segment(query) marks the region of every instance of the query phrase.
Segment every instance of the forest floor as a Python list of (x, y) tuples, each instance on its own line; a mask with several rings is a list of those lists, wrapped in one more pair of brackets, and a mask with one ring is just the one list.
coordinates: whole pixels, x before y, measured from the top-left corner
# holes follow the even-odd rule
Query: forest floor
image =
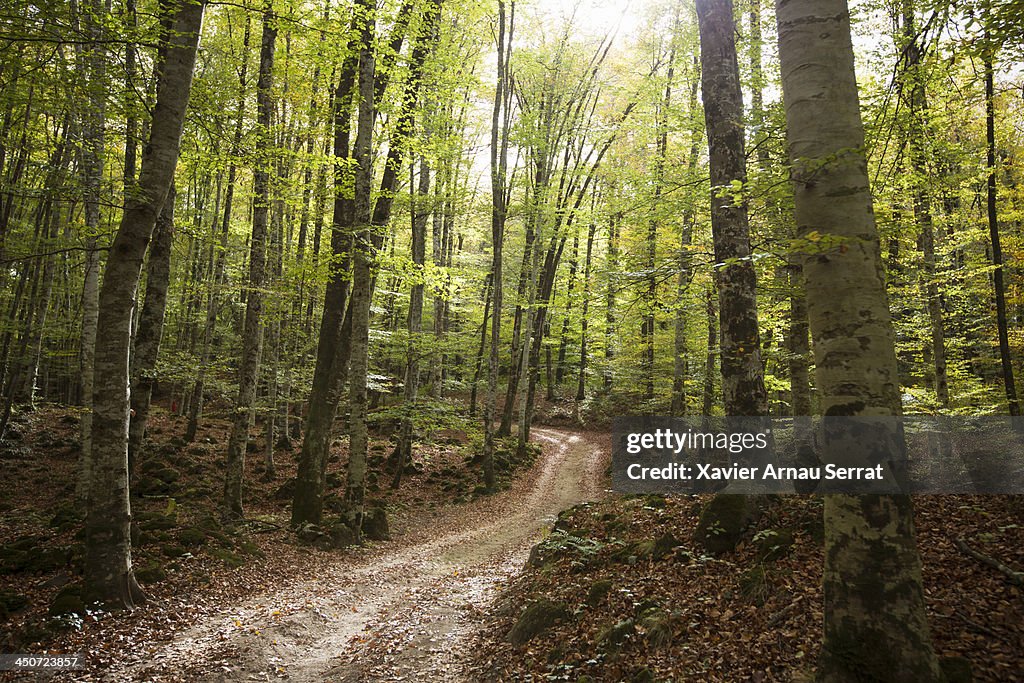
[[(173, 515), (165, 515), (169, 495), (146, 496), (135, 511), (146, 520), (134, 560), (147, 577), (158, 568), (147, 588), (152, 600), (142, 609), (116, 615), (94, 614), (57, 623), (46, 615), (47, 607), (76, 576), (78, 523), (62, 523), (62, 504), (71, 494), (74, 476), (77, 420), (64, 410), (52, 406), (21, 420), (16, 444), (0, 456), (6, 476), (0, 484), (0, 598), (19, 597), (9, 615), (0, 612), (0, 652), (84, 653), (88, 667), (52, 680), (100, 681), (291, 680), (295, 681), (460, 680), (470, 635), (479, 630), (490, 602), (523, 565), (529, 551), (564, 508), (603, 496), (608, 439), (537, 427), (533, 437), (542, 454), (522, 475), (511, 453), (499, 461), (503, 490), (492, 496), (475, 495), (475, 468), (468, 463), (466, 434), (450, 434), (450, 443), (423, 447), (398, 493), (374, 482), (371, 491), (388, 509), (392, 540), (328, 552), (297, 543), (284, 530), (287, 501), (278, 493), (295, 468), (292, 457), (279, 457), (276, 482), (255, 481), (248, 492), (247, 513), (254, 524), (246, 534), (213, 529), (210, 513), (215, 494), (216, 448), (226, 441), (226, 424), (215, 422), (190, 446), (179, 442), (184, 420), (159, 410), (151, 427), (160, 466), (173, 466), (182, 473), (173, 490), (178, 497)], [(33, 555), (60, 555), (56, 563), (18, 563), (17, 549), (31, 542)], [(388, 440), (379, 438), (371, 447), (371, 463), (383, 467)], [(341, 455), (336, 453), (329, 471), (339, 472)], [(148, 527), (149, 521), (173, 518), (172, 523)]]
[[(456, 430), (441, 430), (417, 447), (416, 464), (398, 492), (385, 487), (388, 440), (384, 433), (371, 444), (371, 495), (387, 508), (392, 539), (328, 552), (298, 541), (285, 528), (295, 459), (279, 451), (277, 480), (252, 476), (245, 505), (252, 524), (241, 531), (217, 529), (209, 514), (216, 508), (220, 444), (226, 443), (226, 422), (212, 420), (193, 445), (182, 444), (183, 419), (158, 410), (153, 425), (152, 493), (137, 504), (145, 523), (134, 553), (151, 599), (142, 610), (70, 620), (47, 618), (47, 607), (75, 577), (81, 524), (67, 518), (66, 501), (73, 491), (77, 422), (67, 409), (49, 406), (18, 420), (15, 440), (0, 456), (0, 652), (83, 653), (88, 668), (55, 679), (82, 681), (637, 681), (808, 681), (820, 648), (822, 536), (820, 497), (777, 497), (735, 550), (717, 558), (706, 555), (691, 540), (705, 497), (606, 496), (608, 433), (537, 427), (532, 437), (541, 455), (517, 462), (507, 449), (499, 460), (503, 491), (480, 496), (470, 436)], [(923, 496), (915, 499), (926, 599), (937, 653), (971, 663), (975, 681), (1024, 681), (1024, 590), (1001, 571), (965, 553), (961, 543), (1017, 571), (1024, 569), (1024, 496)], [(329, 469), (336, 486), (342, 470), (344, 444), (336, 442)], [(181, 477), (160, 493), (160, 468), (173, 468)]]

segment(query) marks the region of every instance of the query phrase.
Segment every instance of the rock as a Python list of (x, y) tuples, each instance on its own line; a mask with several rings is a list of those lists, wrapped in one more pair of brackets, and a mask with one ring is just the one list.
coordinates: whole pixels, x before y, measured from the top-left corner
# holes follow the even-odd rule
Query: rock
[(152, 562), (143, 567), (136, 568), (134, 573), (139, 582), (143, 584), (153, 584), (167, 579), (167, 573), (159, 563)]
[(605, 627), (598, 635), (597, 641), (603, 648), (607, 652), (616, 652), (636, 633), (635, 622), (631, 619), (627, 619)]
[(286, 481), (275, 490), (273, 495), (274, 499), (283, 501), (290, 500), (294, 498), (296, 483), (296, 479), (293, 478)]
[(33, 553), (29, 553), (24, 565), (26, 571), (37, 573), (47, 573), (67, 566), (71, 559), (71, 551), (66, 548), (47, 548)]
[(167, 515), (155, 512), (151, 513), (141, 513), (137, 516), (138, 526), (141, 530), (148, 531), (169, 530), (177, 527), (177, 517), (174, 513)]
[(763, 561), (773, 561), (781, 558), (788, 554), (794, 543), (794, 536), (792, 531), (785, 529), (779, 530), (769, 530), (758, 532), (755, 536), (754, 542), (758, 550), (758, 558)]
[(222, 561), (231, 568), (236, 568), (245, 564), (246, 560), (240, 556), (226, 549), (212, 548), (205, 551), (210, 555)]
[(552, 601), (546, 598), (542, 598), (527, 606), (509, 632), (506, 639), (514, 646), (520, 646), (528, 642), (561, 620), (566, 619), (570, 616), (570, 612), (563, 603)]
[(636, 672), (630, 679), (631, 683), (654, 683), (656, 679), (652, 671), (647, 667), (643, 667)]
[(165, 556), (171, 558), (176, 558), (181, 557), (188, 553), (186, 549), (180, 545), (172, 543), (167, 543), (161, 546), (161, 553)]
[(83, 590), (81, 584), (71, 584), (60, 591), (51, 603), (48, 612), (50, 616), (63, 616), (69, 614), (85, 615), (86, 607), (83, 595)]
[(377, 506), (372, 508), (365, 513), (362, 523), (362, 533), (364, 538), (368, 540), (381, 541), (390, 540), (389, 530), (386, 512), (383, 506)]
[(67, 573), (61, 573), (39, 584), (39, 587), (44, 589), (55, 588), (61, 588), (73, 582), (73, 577)]
[(19, 610), (28, 604), (29, 600), (25, 595), (9, 590), (0, 590), (0, 619), (5, 619), (11, 614)]
[(177, 535), (177, 540), (182, 546), (189, 547), (197, 547), (205, 545), (208, 541), (207, 534), (203, 529), (193, 527), (180, 531)]
[(49, 522), (49, 527), (57, 529), (60, 531), (65, 531), (81, 523), (84, 519), (84, 515), (79, 511), (70, 505), (64, 505), (59, 508)]
[(602, 579), (594, 582), (588, 591), (587, 604), (592, 607), (597, 606), (610, 592), (613, 586), (613, 582), (608, 579)]
[(714, 496), (701, 513), (697, 527), (694, 532), (694, 541), (712, 555), (720, 555), (734, 549), (745, 532), (760, 516), (762, 502), (759, 496), (749, 496), (737, 494), (720, 494)]
[(355, 531), (342, 519), (337, 519), (331, 526), (328, 533), (330, 541), (331, 548), (341, 548), (359, 544), (359, 538)]

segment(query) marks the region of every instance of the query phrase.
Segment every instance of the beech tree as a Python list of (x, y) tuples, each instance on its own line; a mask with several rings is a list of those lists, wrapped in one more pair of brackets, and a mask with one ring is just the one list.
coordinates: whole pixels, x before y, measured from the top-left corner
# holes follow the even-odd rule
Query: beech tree
[[(803, 260), (810, 328), (814, 339), (815, 375), (824, 416), (900, 416), (901, 402), (893, 335), (865, 157), (848, 10), (845, 0), (778, 0), (776, 7), (788, 143), (793, 166), (796, 218), (800, 235), (816, 232), (842, 240), (839, 246), (824, 253), (805, 253)], [(863, 679), (933, 681), (943, 680), (931, 641), (925, 609), (911, 500), (906, 496), (832, 494), (825, 497), (824, 639), (817, 677), (825, 682)], [(873, 437), (883, 448), (902, 449), (903, 433), (888, 433), (881, 427)]]
[(131, 514), (128, 485), (129, 355), (133, 309), (144, 255), (173, 179), (190, 90), (205, 2), (187, 0), (169, 8), (168, 28), (157, 67), (157, 94), (136, 191), (127, 198), (123, 216), (108, 256), (99, 297), (99, 327), (105, 334), (96, 344), (91, 461), (87, 501), (85, 578), (87, 597), (114, 607), (130, 607), (145, 598), (132, 571), (130, 530)]

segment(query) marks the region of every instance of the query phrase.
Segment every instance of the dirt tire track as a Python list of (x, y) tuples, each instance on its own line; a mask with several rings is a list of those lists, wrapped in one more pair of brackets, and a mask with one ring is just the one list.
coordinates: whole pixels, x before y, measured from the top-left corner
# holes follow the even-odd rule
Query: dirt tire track
[(394, 542), (339, 561), (327, 575), (254, 598), (201, 621), (158, 648), (146, 662), (104, 672), (102, 680), (189, 681), (376, 681), (401, 680), (464, 681), (461, 664), (470, 635), (480, 626), (484, 613), (503, 583), (520, 571), (532, 545), (538, 541), (560, 510), (603, 495), (608, 440), (598, 435), (535, 427), (533, 437), (544, 449), (535, 466), (509, 490), (469, 505), (445, 509), (447, 516)]

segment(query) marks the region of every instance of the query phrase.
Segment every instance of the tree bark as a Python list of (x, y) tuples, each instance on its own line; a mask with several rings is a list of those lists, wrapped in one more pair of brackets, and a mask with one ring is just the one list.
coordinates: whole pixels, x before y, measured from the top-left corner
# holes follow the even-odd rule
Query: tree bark
[(984, 57), (986, 99), (986, 127), (988, 175), (987, 180), (987, 215), (992, 254), (994, 295), (996, 308), (996, 320), (1002, 372), (1009, 413), (1012, 416), (1021, 416), (1021, 408), (1017, 393), (1008, 336), (1008, 322), (1006, 309), (1004, 264), (1002, 254), (997, 207), (997, 197), (994, 80), (993, 57), (991, 52), (985, 52)]
[[(839, 239), (841, 247), (821, 253), (803, 255), (810, 328), (815, 341), (816, 381), (824, 416), (901, 415), (900, 391), (891, 321), (867, 172), (846, 0), (776, 0), (783, 91), (795, 191), (795, 214), (800, 236), (812, 231)], [(842, 682), (865, 679), (931, 681), (943, 680), (928, 629), (910, 497), (904, 496), (855, 496), (832, 494), (825, 498), (824, 638), (818, 673), (818, 680)], [(879, 447), (903, 448), (903, 433), (879, 429), (873, 436)]]
[(751, 256), (746, 200), (731, 188), (737, 182), (742, 187), (746, 182), (743, 119), (743, 106), (734, 36), (735, 30), (731, 0), (699, 0), (696, 4), (700, 31), (702, 88), (708, 140), (712, 193), (712, 223), (716, 264), (715, 275), (719, 301), (720, 347), (723, 403), (728, 416), (758, 416), (767, 414), (767, 398), (760, 355), (760, 339), (757, 310), (756, 275)]
[(88, 599), (103, 601), (109, 608), (128, 607), (145, 598), (134, 577), (131, 560), (130, 526), (131, 522), (127, 459), (129, 406), (129, 365), (132, 313), (144, 255), (174, 175), (194, 67), (204, 7), (204, 2), (186, 2), (177, 6), (159, 67), (156, 104), (153, 111), (149, 140), (143, 157), (136, 193), (128, 197), (120, 224), (109, 253), (99, 299), (99, 329), (105, 330), (103, 340), (96, 345), (92, 464), (86, 524), (85, 586)]
[(131, 477), (142, 453), (154, 381), (153, 375), (158, 357), (163, 330), (170, 276), (171, 252), (174, 230), (175, 188), (173, 182), (158, 219), (149, 250), (145, 298), (136, 332), (132, 365), (131, 408), (133, 412), (129, 424), (128, 459), (129, 477)]
[(270, 201), (269, 189), (271, 161), (266, 157), (274, 147), (274, 138), (271, 128), (274, 105), (272, 99), (274, 57), (277, 34), (277, 20), (273, 8), (273, 0), (266, 0), (264, 8), (259, 70), (257, 85), (257, 157), (253, 172), (253, 200), (246, 307), (242, 339), (242, 349), (238, 377), (238, 387), (227, 450), (225, 479), (222, 506), (225, 519), (238, 521), (243, 518), (242, 492), (245, 458), (249, 436), (250, 412), (254, 404), (260, 353), (263, 300), (262, 290), (265, 278), (266, 247)]

